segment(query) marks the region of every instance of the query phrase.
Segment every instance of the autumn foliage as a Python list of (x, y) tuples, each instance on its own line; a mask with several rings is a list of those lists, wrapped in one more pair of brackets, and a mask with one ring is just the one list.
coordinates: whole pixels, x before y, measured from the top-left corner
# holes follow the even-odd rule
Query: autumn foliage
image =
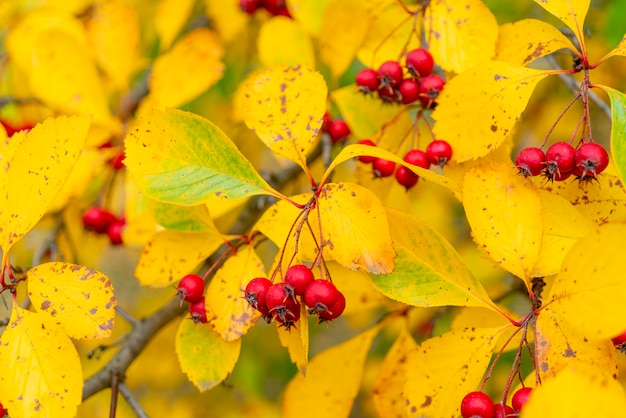
[(0, 121), (0, 250), (0, 409), (12, 417), (132, 416), (393, 417), (609, 417), (625, 415), (626, 261), (626, 133), (625, 30), (608, 20), (602, 33), (596, 20), (611, 13), (590, 6), (590, 0), (541, 0), (503, 4), (478, 0), (255, 0), (84, 0), (36, 2), (13, 0), (1, 4)]

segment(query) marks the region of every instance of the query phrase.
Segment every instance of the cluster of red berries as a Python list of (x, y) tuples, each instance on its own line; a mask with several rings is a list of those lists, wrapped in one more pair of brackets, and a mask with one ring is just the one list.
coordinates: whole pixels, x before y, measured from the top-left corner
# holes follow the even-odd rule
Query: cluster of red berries
[(534, 176), (542, 174), (550, 180), (557, 181), (563, 181), (572, 175), (581, 180), (593, 180), (608, 166), (609, 158), (608, 153), (602, 145), (594, 142), (586, 142), (575, 149), (571, 144), (564, 142), (556, 142), (549, 147), (545, 153), (540, 148), (530, 147), (522, 149), (517, 156), (515, 163), (521, 175), (528, 176)]
[(291, 18), (292, 17), (289, 12), (287, 8), (285, 0), (240, 0), (239, 3), (241, 10), (246, 13), (251, 15), (255, 13), (258, 9), (264, 9), (268, 11), (272, 16), (283, 16)]
[(204, 280), (199, 276), (194, 274), (190, 274), (183, 277), (180, 281), (177, 287), (177, 294), (181, 300), (189, 302), (189, 312), (195, 323), (206, 323), (207, 321), (204, 292), (205, 288)]
[(407, 53), (405, 57), (405, 67), (407, 71), (406, 78), (401, 64), (396, 61), (387, 61), (381, 64), (378, 69), (366, 68), (358, 72), (356, 76), (356, 83), (362, 93), (369, 94), (376, 92), (381, 100), (386, 103), (393, 103), (412, 104), (418, 100), (425, 109), (433, 109), (436, 105), (436, 99), (446, 84), (443, 78), (433, 72), (435, 64), (433, 57), (426, 49), (418, 48)]
[(99, 234), (105, 234), (108, 236), (109, 240), (112, 245), (120, 245), (123, 243), (122, 232), (126, 222), (124, 217), (118, 217), (111, 212), (99, 206), (93, 206), (84, 211), (82, 220), (84, 228), (95, 232)]
[(279, 283), (273, 283), (265, 277), (254, 278), (248, 283), (245, 289), (245, 298), (252, 307), (261, 313), (268, 323), (274, 320), (289, 330), (300, 318), (301, 301), (307, 306), (307, 313), (311, 315), (317, 315), (318, 323), (330, 321), (339, 317), (345, 309), (346, 299), (330, 280), (320, 279), (315, 279), (313, 273), (310, 268), (302, 264), (290, 266), (284, 276), (284, 281)]
[(526, 387), (520, 389), (515, 392), (511, 400), (512, 407), (504, 404), (495, 404), (489, 395), (479, 391), (468, 393), (463, 399), (461, 403), (461, 414), (463, 418), (507, 418), (518, 417), (524, 405), (527, 403), (533, 389)]
[[(450, 159), (452, 155), (452, 148), (449, 143), (443, 140), (434, 140), (428, 146), (425, 151), (414, 149), (408, 151), (403, 158), (405, 162), (427, 169), (432, 165), (443, 167)], [(406, 188), (407, 190), (416, 185), (419, 179), (418, 175), (413, 172), (405, 166), (399, 166), (396, 170), (396, 163), (392, 161), (369, 156), (358, 156), (358, 161), (372, 165), (374, 176), (380, 178), (389, 177), (395, 173), (395, 177), (398, 183)], [(358, 141), (358, 144), (376, 146), (374, 142), (368, 139)]]
[(333, 143), (337, 143), (344, 140), (348, 138), (351, 133), (350, 127), (348, 125), (343, 119), (333, 119), (331, 115), (327, 111), (324, 115), (322, 128), (322, 132), (327, 133)]

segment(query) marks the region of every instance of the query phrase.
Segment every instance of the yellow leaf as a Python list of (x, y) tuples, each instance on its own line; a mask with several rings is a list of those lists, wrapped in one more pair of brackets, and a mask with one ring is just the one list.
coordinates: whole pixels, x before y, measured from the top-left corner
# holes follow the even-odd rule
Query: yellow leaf
[(61, 189), (80, 154), (89, 128), (90, 118), (81, 116), (50, 118), (35, 127), (23, 137), (17, 149), (13, 148), (14, 154), (4, 173), (7, 184), (5, 192), (0, 195), (0, 244), (6, 254), (13, 244), (23, 236), (38, 222)]
[(325, 10), (321, 25), (319, 36), (321, 60), (328, 65), (334, 77), (338, 77), (345, 72), (353, 60), (356, 53), (366, 36), (370, 25), (370, 17), (362, 1), (354, 0), (331, 0)]
[(326, 107), (327, 87), (321, 74), (306, 66), (289, 67), (285, 66), (276, 66), (267, 69), (259, 74), (249, 85), (249, 90), (245, 97), (244, 108), (244, 119), (247, 126), (254, 131), (265, 144), (274, 152), (297, 163), (306, 170), (306, 157), (318, 137)]
[(30, 312), (14, 306), (9, 323), (0, 338), (0, 390), (3, 406), (9, 410), (12, 418), (51, 417), (67, 418), (75, 416), (77, 406), (81, 403), (83, 382), (82, 369), (79, 357), (71, 340), (53, 320), (46, 315)]
[(477, 328), (473, 327), (462, 330), (454, 331), (426, 340), (408, 354), (407, 365), (408, 373), (404, 393), (406, 400), (406, 411), (408, 416), (447, 417), (458, 416), (462, 398), (469, 392), (477, 390), (481, 380), (490, 362), (494, 348), (498, 340), (500, 328)]
[(437, 122), (434, 127), (435, 137), (447, 140), (454, 150), (452, 159), (461, 162), (481, 157), (497, 149), (509, 135), (524, 109), (537, 83), (549, 74), (549, 72), (520, 67), (501, 62), (494, 61), (482, 64), (455, 77), (447, 83), (437, 101), (438, 105), (432, 115)]
[(297, 366), (301, 374), (306, 375), (309, 353), (309, 324), (306, 304), (302, 303), (300, 305), (301, 316), (296, 325), (288, 330), (284, 327), (277, 324), (276, 329), (282, 346), (287, 348), (292, 362)]
[(285, 418), (306, 418), (329, 417), (340, 418), (349, 416), (353, 402), (359, 390), (364, 369), (364, 362), (373, 339), (379, 331), (380, 326), (376, 326), (345, 342), (334, 346), (316, 355), (308, 365), (306, 376), (298, 373), (288, 384), (285, 393), (283, 411)]
[(87, 32), (91, 41), (97, 62), (120, 90), (127, 90), (132, 76), (138, 65), (138, 51), (140, 32), (139, 18), (135, 9), (129, 4), (121, 0), (115, 0), (95, 5), (90, 19), (87, 24)]
[(544, 382), (541, 386), (534, 389), (528, 402), (524, 406), (520, 418), (527, 418), (541, 417), (546, 418), (564, 418), (613, 417), (622, 416), (626, 407), (626, 397), (623, 389), (619, 382), (610, 376), (605, 375), (602, 371), (584, 370), (579, 369), (564, 370), (555, 377)]
[(390, 273), (394, 267), (395, 252), (393, 247), (386, 213), (382, 203), (372, 192), (365, 188), (356, 184), (346, 183), (330, 183), (323, 186), (318, 201), (323, 238), (324, 252), (328, 251), (333, 259), (346, 267), (353, 269), (363, 268), (372, 273), (377, 274)]
[(190, 32), (178, 41), (169, 52), (159, 56), (154, 63), (149, 84), (151, 99), (156, 103), (155, 107), (178, 107), (190, 101), (209, 88), (222, 78), (224, 71), (224, 65), (221, 61), (224, 52), (218, 37), (209, 29), (201, 28)]
[(586, 218), (573, 206), (566, 200), (558, 195), (544, 190), (538, 190), (541, 201), (541, 211), (544, 228), (541, 248), (536, 262), (531, 273), (531, 277), (542, 277), (559, 273), (562, 262), (570, 248), (582, 237), (591, 231), (592, 223)]
[(245, 247), (240, 249), (225, 262), (212, 279), (205, 294), (205, 304), (207, 312), (207, 317), (213, 329), (226, 341), (233, 341), (246, 334), (248, 330), (260, 318), (260, 313), (249, 306), (245, 299), (242, 291), (250, 280), (257, 277), (265, 277), (265, 270), (261, 260), (252, 247)]
[(542, 242), (543, 224), (541, 214), (541, 201), (538, 193), (533, 184), (517, 174), (515, 169), (507, 165), (493, 163), (475, 167), (466, 174), (463, 184), (463, 202), (467, 218), (472, 230), (473, 237), (480, 247), (500, 266), (525, 281), (530, 290), (530, 274), (538, 259)]
[[(498, 327), (502, 330), (499, 335), (496, 348), (507, 351), (519, 348), (519, 339), (522, 335), (521, 332), (517, 334), (519, 336), (511, 340), (512, 335), (518, 332), (519, 328), (512, 325), (510, 321), (501, 313), (494, 310), (479, 308), (469, 307), (460, 309), (454, 317), (450, 326), (451, 330), (459, 330), (473, 327), (490, 328)], [(504, 312), (511, 318), (516, 318), (516, 315), (500, 305), (498, 309)], [(529, 331), (527, 335), (527, 340), (532, 341), (532, 335)]]
[(324, 12), (331, 0), (292, 0), (288, 2), (288, 6), (290, 13), (303, 28), (305, 30), (315, 36), (319, 36), (324, 19)]
[(389, 302), (387, 298), (381, 294), (371, 282), (369, 276), (364, 272), (351, 270), (333, 261), (325, 263), (331, 278), (338, 289), (344, 294), (346, 301), (346, 306), (343, 315), (349, 315), (380, 306)]
[(282, 64), (294, 66), (300, 64), (313, 68), (315, 65), (315, 59), (313, 45), (307, 33), (293, 19), (282, 16), (277, 16), (264, 22), (257, 39), (257, 47), (260, 61), (264, 66), (269, 67)]
[(238, 2), (231, 1), (225, 2), (222, 0), (203, 0), (208, 17), (214, 24), (217, 31), (225, 42), (230, 42), (245, 28), (249, 20), (245, 13), (242, 12)]
[(495, 61), (503, 61), (515, 65), (520, 65), (524, 66), (537, 59), (562, 49), (569, 49), (572, 51), (577, 51), (575, 47), (572, 43), (564, 34), (551, 24), (537, 19), (526, 19), (515, 22), (507, 23), (500, 26), (499, 36), (496, 46), (496, 54), (494, 58)]
[(624, 328), (624, 300), (626, 300), (626, 283), (623, 279), (624, 264), (623, 259), (623, 249), (626, 245), (626, 224), (605, 224), (579, 240), (570, 250), (563, 261), (563, 266), (552, 287), (548, 302), (544, 305), (569, 323), (574, 329), (590, 338), (610, 338), (621, 333)]
[(480, 64), (481, 69), (483, 64), (493, 58), (498, 32), (497, 21), (491, 12), (481, 0), (435, 0), (430, 2), (424, 16), (424, 29), (426, 39), (429, 43), (429, 50), (438, 65), (448, 71), (460, 73)]
[(601, 62), (613, 56), (619, 55), (624, 56), (626, 56), (626, 35), (625, 35), (615, 48), (608, 53), (602, 58), (598, 61)]
[(584, 23), (590, 4), (590, 0), (535, 0), (535, 2), (559, 19), (569, 27), (577, 38), (581, 45), (584, 52), (584, 33), (583, 29)]
[(193, 8), (194, 0), (160, 0), (156, 12), (154, 24), (157, 33), (160, 39), (160, 47), (161, 51), (167, 50), (183, 27), (188, 20)]
[(157, 222), (162, 226), (171, 231), (188, 232), (211, 232), (218, 235), (220, 234), (206, 205), (188, 206), (184, 206), (169, 204), (152, 200), (149, 202), (151, 212)]
[(145, 246), (136, 267), (135, 275), (142, 286), (160, 288), (168, 286), (179, 280), (185, 275), (193, 271), (224, 242), (224, 238), (217, 232), (183, 232), (164, 230), (156, 233)]
[(402, 417), (406, 416), (406, 407), (400, 400), (401, 393), (403, 393), (408, 374), (412, 371), (408, 368), (407, 361), (408, 353), (414, 349), (417, 345), (410, 334), (404, 327), (400, 334), (386, 355), (384, 360), (380, 367), (372, 398), (377, 412), (380, 417)]
[(590, 366), (602, 371), (608, 375), (613, 374), (618, 375), (618, 362), (617, 353), (614, 346), (609, 338), (603, 339), (594, 339), (578, 331), (573, 327), (561, 316), (551, 310), (549, 306), (541, 311), (536, 321), (535, 344), (537, 367), (542, 380), (552, 377), (569, 368), (579, 368), (585, 366)]
[(224, 340), (212, 330), (208, 324), (197, 324), (186, 318), (181, 321), (177, 331), (175, 342), (177, 356), (183, 371), (200, 391), (205, 391), (214, 387), (223, 381), (233, 369), (239, 357), (241, 345), (241, 339), (230, 342)]

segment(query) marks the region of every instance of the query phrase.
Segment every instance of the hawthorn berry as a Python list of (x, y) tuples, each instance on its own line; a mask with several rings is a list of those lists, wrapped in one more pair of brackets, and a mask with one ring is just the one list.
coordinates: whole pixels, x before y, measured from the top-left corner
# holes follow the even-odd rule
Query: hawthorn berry
[(193, 303), (199, 302), (203, 298), (204, 290), (204, 283), (203, 279), (199, 276), (194, 274), (190, 274), (183, 277), (180, 281), (177, 287), (177, 295), (183, 300), (188, 302)]
[(442, 140), (434, 140), (428, 145), (426, 149), (426, 153), (428, 160), (430, 164), (435, 165), (442, 167), (451, 159), (452, 153), (452, 148), (450, 144), (446, 141)]
[(387, 61), (382, 63), (378, 69), (377, 73), (380, 79), (382, 86), (387, 87), (396, 87), (402, 82), (403, 78), (403, 72), (402, 68), (398, 62), (394, 61)]
[(106, 232), (110, 242), (113, 245), (119, 245), (123, 244), (122, 232), (126, 223), (125, 218), (122, 217), (113, 221), (108, 227)]
[(626, 342), (626, 329), (625, 331), (618, 335), (612, 338), (611, 340), (615, 347), (622, 347)]
[(207, 319), (205, 303), (205, 299), (203, 296), (198, 302), (190, 303), (189, 308), (189, 312), (193, 320), (197, 323), (206, 323)]
[(466, 394), (461, 403), (461, 414), (463, 418), (468, 418), (472, 417), (479, 418), (493, 418), (495, 411), (494, 404), (491, 398), (483, 392), (476, 391)]
[(287, 270), (284, 277), (284, 280), (287, 285), (291, 287), (294, 294), (300, 296), (304, 295), (304, 293), (307, 287), (314, 279), (313, 273), (310, 268), (305, 265), (301, 264), (290, 266)]
[(269, 315), (269, 310), (266, 304), (266, 297), (268, 289), (273, 285), (269, 279), (262, 277), (252, 279), (246, 286), (244, 297), (250, 306), (262, 313), (265, 316)]
[(270, 313), (277, 322), (286, 325), (287, 320), (295, 322), (295, 318), (299, 316), (300, 305), (291, 291), (287, 288), (285, 283), (276, 283), (269, 287), (266, 294), (266, 305)]
[(347, 123), (343, 120), (331, 120), (326, 126), (326, 130), (330, 137), (333, 143), (336, 143), (348, 137), (352, 133)]
[(515, 392), (511, 400), (512, 406), (516, 412), (520, 412), (523, 407), (527, 402), (532, 392), (532, 388), (528, 387), (523, 387), (525, 388), (521, 388)]
[(419, 83), (412, 79), (405, 79), (398, 85), (398, 90), (403, 104), (411, 104), (419, 99), (420, 88)]
[(345, 309), (346, 305), (346, 301), (345, 297), (342, 293), (338, 291), (338, 297), (336, 301), (328, 310), (324, 311), (318, 312), (318, 316), (321, 321), (329, 321), (337, 318), (342, 315)]
[(244, 12), (248, 14), (254, 14), (261, 6), (261, 1), (259, 0), (240, 0), (239, 3), (240, 9)]
[(382, 178), (391, 176), (394, 172), (396, 167), (396, 163), (392, 161), (380, 158), (376, 158), (372, 164), (374, 176), (378, 178)]
[(339, 292), (333, 283), (327, 280), (321, 279), (316, 279), (307, 286), (304, 295), (304, 302), (309, 309), (309, 313), (319, 313), (325, 311), (329, 311), (330, 307), (332, 307), (339, 297)]
[(426, 108), (431, 109), (435, 107), (436, 103), (435, 101), (445, 86), (445, 82), (443, 78), (436, 74), (430, 74), (420, 80), (420, 101), (423, 107)]
[[(357, 157), (358, 161), (365, 163), (372, 163), (377, 158), (375, 157), (362, 155), (362, 156)], [(372, 140), (368, 139), (365, 139), (358, 141), (357, 144), (366, 145), (376, 147), (376, 145)]]
[(7, 413), (8, 415), (8, 410), (1, 404), (3, 403), (0, 403), (0, 417), (4, 417)]
[(495, 405), (494, 406), (494, 413), (493, 417), (496, 418), (512, 418), (518, 416), (515, 411), (514, 409), (507, 405), (503, 405), (497, 404)]
[(412, 149), (407, 152), (404, 157), (403, 160), (411, 164), (427, 169), (431, 166), (426, 152), (416, 149)]
[(284, 315), (280, 309), (275, 312), (274, 319), (288, 330), (297, 323), (301, 316), (300, 311), (300, 306), (301, 306), (299, 302), (295, 302), (295, 304), (286, 309)]
[(518, 169), (520, 174), (526, 177), (539, 175), (545, 166), (545, 154), (541, 149), (534, 147), (529, 147), (521, 150), (516, 157), (515, 164)]
[(401, 101), (400, 92), (396, 88), (388, 86), (381, 86), (377, 91), (378, 97), (385, 103), (396, 103)]
[(419, 176), (406, 167), (404, 166), (399, 166), (395, 172), (395, 176), (396, 180), (401, 186), (405, 187), (407, 191), (418, 183)]
[(260, 2), (262, 6), (264, 6), (267, 11), (273, 16), (280, 16), (291, 17), (288, 9), (285, 0), (261, 0)]
[(588, 142), (580, 146), (575, 152), (575, 166), (580, 173), (579, 177), (582, 179), (596, 178), (596, 176), (605, 170), (608, 165), (609, 157), (605, 148), (600, 144), (593, 142)]
[(106, 233), (109, 227), (116, 219), (115, 215), (109, 211), (101, 207), (97, 206), (92, 206), (85, 211), (83, 215), (82, 221), (85, 229), (93, 231), (99, 233)]
[(560, 178), (558, 181), (564, 180), (564, 175), (573, 171), (575, 166), (575, 159), (576, 151), (569, 143), (563, 142), (556, 142), (547, 149), (545, 156), (545, 162), (546, 164), (545, 173), (548, 178), (553, 179), (558, 176)]
[(372, 93), (378, 90), (379, 84), (378, 73), (374, 70), (370, 68), (366, 68), (359, 71), (356, 76), (356, 83), (360, 91), (366, 94)]
[(406, 67), (407, 67), (410, 74), (415, 77), (425, 77), (431, 74), (434, 68), (434, 60), (431, 54), (425, 49), (421, 48), (418, 48), (408, 52), (405, 58)]
[(125, 155), (123, 151), (122, 151), (112, 158), (109, 162), (111, 166), (112, 166), (114, 170), (118, 170), (122, 169), (125, 165), (124, 163)]

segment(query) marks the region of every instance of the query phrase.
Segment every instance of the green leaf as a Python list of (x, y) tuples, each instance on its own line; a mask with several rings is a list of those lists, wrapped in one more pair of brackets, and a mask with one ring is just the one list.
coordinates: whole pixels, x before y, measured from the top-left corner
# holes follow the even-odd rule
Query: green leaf
[(150, 200), (150, 208), (155, 220), (162, 226), (169, 230), (181, 232), (218, 232), (215, 226), (212, 218), (206, 205), (186, 206), (176, 205)]
[(626, 94), (605, 86), (596, 85), (606, 91), (609, 96), (611, 104), (612, 123), (611, 130), (611, 154), (620, 174), (622, 181), (626, 181)]
[(175, 109), (160, 110), (154, 109), (140, 120), (138, 125), (129, 132), (125, 140), (126, 154), (125, 162), (131, 176), (142, 192), (152, 198), (163, 202), (184, 205), (195, 205), (207, 202), (213, 197), (232, 199), (261, 194), (281, 195), (269, 186), (223, 131), (209, 121), (195, 114)]

